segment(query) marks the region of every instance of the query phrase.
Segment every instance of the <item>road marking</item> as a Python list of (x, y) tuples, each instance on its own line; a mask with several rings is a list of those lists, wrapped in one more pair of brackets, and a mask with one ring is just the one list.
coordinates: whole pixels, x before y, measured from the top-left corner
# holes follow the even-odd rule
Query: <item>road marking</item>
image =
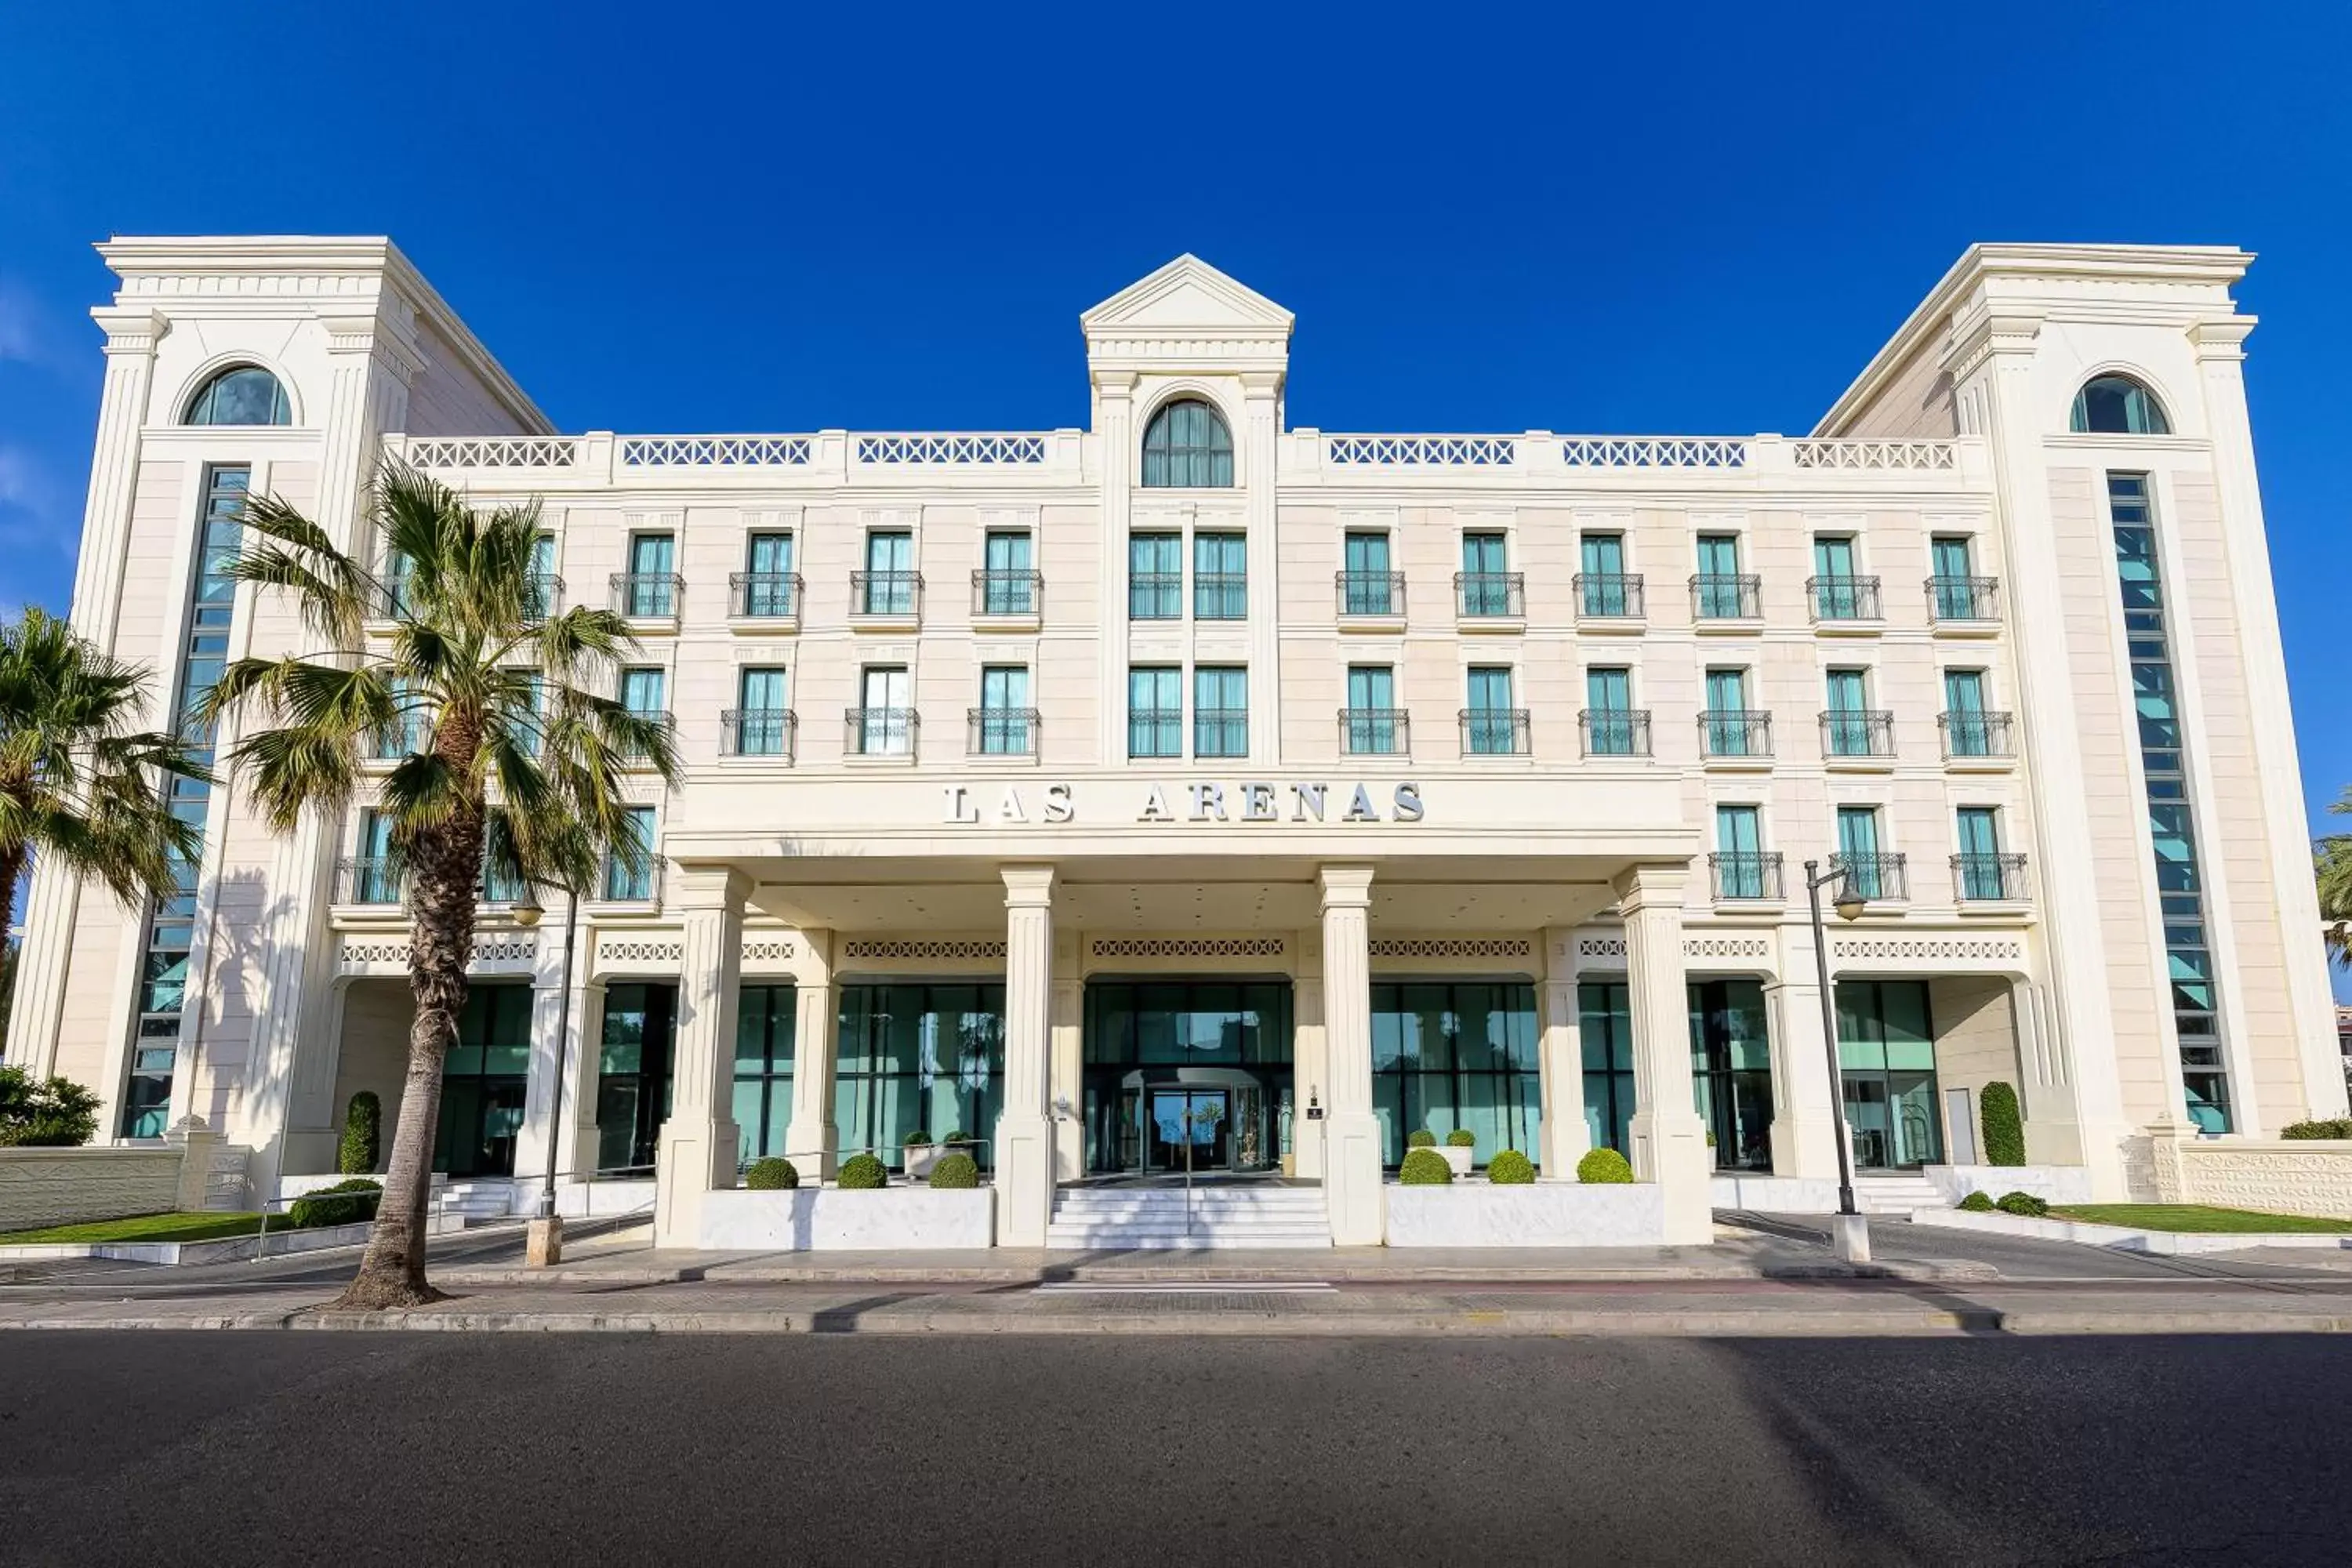
[(1204, 1281), (1118, 1282), (1054, 1281), (1038, 1283), (1034, 1289), (1040, 1293), (1087, 1295), (1152, 1294), (1328, 1293), (1336, 1290), (1335, 1285), (1328, 1281), (1299, 1281), (1263, 1282), (1252, 1280)]

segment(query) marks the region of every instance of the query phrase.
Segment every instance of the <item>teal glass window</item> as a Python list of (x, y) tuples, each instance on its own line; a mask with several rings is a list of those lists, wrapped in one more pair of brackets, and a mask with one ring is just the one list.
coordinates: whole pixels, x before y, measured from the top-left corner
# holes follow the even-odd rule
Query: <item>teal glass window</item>
[(290, 425), (290, 404), (282, 384), (270, 372), (254, 365), (227, 368), (207, 380), (190, 401), (183, 423), (191, 426), (282, 426)]
[(912, 534), (907, 531), (869, 531), (866, 542), (866, 572), (859, 608), (864, 614), (881, 616), (908, 616), (915, 613), (916, 576)]
[(992, 1166), (992, 1137), (1003, 1100), (1004, 987), (997, 982), (856, 984), (841, 987), (836, 1038), (837, 1058), (834, 1110), (841, 1153), (870, 1151), (894, 1168), (903, 1168), (906, 1135), (921, 1131), (936, 1141), (955, 1133), (984, 1172)]
[(1194, 670), (1194, 755), (1201, 757), (1245, 757), (1248, 752), (1248, 705), (1246, 667), (1202, 666)]
[(1132, 758), (1181, 757), (1183, 716), (1181, 683), (1182, 671), (1177, 667), (1143, 666), (1130, 668), (1129, 688), (1129, 755)]
[(1291, 988), (1287, 981), (1091, 981), (1086, 992), (1082, 1092), (1087, 1171), (1166, 1173), (1181, 1170), (1260, 1172), (1276, 1168), (1291, 1148), (1294, 1120), (1304, 1108), (1304, 1088), (1293, 1091)]
[(1632, 710), (1630, 668), (1622, 667), (1591, 667), (1587, 669), (1587, 750), (1592, 755), (1633, 755), (1638, 751)]
[(1875, 806), (1842, 806), (1837, 809), (1835, 821), (1840, 860), (1846, 871), (1845, 886), (1850, 891), (1867, 900), (1887, 897), (1888, 889), (1879, 846), (1879, 813)]
[(1942, 1158), (1937, 1086), (1935, 1037), (1925, 983), (1906, 981), (1845, 982), (1835, 984), (1835, 1007), (1843, 1100), (1853, 1133), (1856, 1166), (1862, 1169), (1912, 1169)]
[(2148, 389), (2131, 377), (2111, 374), (2093, 378), (2079, 390), (2070, 412), (2070, 430), (2078, 433), (2169, 435), (2169, 422), (2159, 402)]
[(675, 538), (671, 534), (635, 534), (630, 539), (628, 573), (625, 582), (624, 613), (629, 616), (659, 618), (676, 616)]
[(1205, 401), (1191, 398), (1173, 401), (1156, 412), (1147, 427), (1142, 452), (1141, 484), (1147, 488), (1230, 488), (1234, 483), (1234, 453), (1230, 432), (1219, 413)]
[(1349, 615), (1394, 615), (1402, 612), (1401, 597), (1392, 574), (1390, 536), (1385, 531), (1358, 531), (1345, 535), (1342, 587), (1342, 611)]
[(624, 983), (606, 985), (600, 1038), (597, 1085), (598, 1173), (650, 1172), (655, 1164), (659, 1130), (671, 1110), (677, 988), (673, 984)]
[(625, 834), (628, 842), (635, 847), (637, 863), (633, 867), (620, 852), (607, 855), (603, 881), (603, 896), (608, 902), (648, 902), (654, 896), (656, 859), (653, 854), (654, 836), (654, 809), (649, 806), (626, 807)]
[(1346, 751), (1351, 754), (1398, 754), (1403, 750), (1402, 729), (1394, 701), (1393, 670), (1388, 666), (1350, 666), (1347, 677), (1348, 706), (1345, 727)]
[(470, 986), (459, 1016), (456, 1040), (446, 1056), (434, 1168), (457, 1179), (513, 1175), (515, 1147), (523, 1115), (529, 1068), (532, 989), (527, 984), (476, 983)]
[(984, 755), (1034, 755), (1036, 718), (1030, 703), (1030, 671), (1024, 666), (985, 666), (982, 671), (977, 752)]
[(1181, 535), (1171, 532), (1131, 533), (1129, 540), (1129, 616), (1135, 621), (1181, 618), (1183, 577), (1181, 561)]
[(787, 670), (780, 667), (747, 667), (740, 671), (736, 731), (736, 752), (745, 756), (777, 756), (790, 754), (792, 738)]
[(1594, 617), (1622, 617), (1636, 613), (1632, 599), (1633, 590), (1626, 573), (1623, 536), (1614, 533), (1586, 533), (1580, 537), (1580, 615)]
[(1690, 981), (1687, 991), (1695, 1107), (1712, 1136), (1714, 1163), (1717, 1169), (1764, 1172), (1771, 1170), (1770, 1127), (1773, 1117), (1770, 1047), (1761, 984), (1749, 978)]
[(744, 984), (739, 991), (736, 1047), (734, 1051), (731, 1113), (739, 1132), (739, 1167), (761, 1157), (802, 1155), (796, 1163), (806, 1170), (808, 1152), (787, 1150), (787, 1134), (791, 1120), (796, 1028), (796, 990), (793, 984)]
[(1384, 1164), (1401, 1165), (1411, 1131), (1425, 1129), (1443, 1138), (1456, 1128), (1468, 1128), (1477, 1138), (1473, 1163), (1483, 1167), (1499, 1149), (1514, 1149), (1541, 1159), (1537, 1020), (1532, 985), (1507, 982), (1374, 984), (1370, 986), (1374, 1108), (1382, 1123)]
[(1623, 982), (1584, 981), (1578, 985), (1584, 1107), (1589, 1142), (1593, 1148), (1607, 1147), (1630, 1155), (1629, 1127), (1635, 1105), (1629, 986)]
[(1232, 532), (1199, 532), (1194, 537), (1194, 617), (1206, 620), (1239, 620), (1247, 617), (1246, 536)]
[(797, 613), (793, 580), (794, 540), (790, 532), (757, 532), (748, 537), (741, 613), (748, 617), (774, 618), (788, 617)]
[(1716, 810), (1717, 845), (1716, 866), (1717, 889), (1720, 897), (1728, 900), (1761, 900), (1768, 895), (1767, 865), (1760, 837), (1760, 808), (1753, 805), (1719, 805)]

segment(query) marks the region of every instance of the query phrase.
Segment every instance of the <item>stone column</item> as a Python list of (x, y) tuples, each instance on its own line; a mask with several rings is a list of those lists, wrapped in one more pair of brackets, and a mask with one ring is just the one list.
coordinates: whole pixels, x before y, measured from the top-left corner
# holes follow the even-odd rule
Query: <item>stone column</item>
[(1335, 1246), (1380, 1246), (1385, 1238), (1381, 1127), (1373, 1109), (1369, 963), (1369, 896), (1373, 869), (1361, 866), (1326, 866), (1320, 871), (1327, 1118), (1325, 1121), (1324, 1181)]
[(1792, 925), (1783, 928), (1781, 977), (1765, 986), (1774, 1086), (1775, 1115), (1770, 1135), (1774, 1175), (1835, 1182), (1837, 1175), (1836, 1139), (1843, 1135), (1841, 1089), (1830, 1081), (1826, 1042), (1822, 1034), (1819, 975), (1810, 928)]
[[(534, 974), (524, 1119), (518, 1132), (514, 1173), (518, 1188), (535, 1194), (547, 1178), (551, 1139), (554, 1142), (559, 1183), (569, 1164), (560, 1118), (564, 1111), (578, 1113), (572, 1078), (581, 1052), (580, 1022), (576, 1004), (578, 984), (588, 964), (585, 937), (577, 932), (577, 906), (568, 900), (558, 920), (534, 928)], [(565, 974), (566, 932), (572, 932), (571, 974)]]
[(740, 1132), (731, 1117), (732, 1059), (740, 976), (743, 904), (751, 888), (748, 877), (730, 866), (680, 866), (670, 885), (684, 924), (671, 1112), (659, 1132), (655, 1246), (662, 1247), (698, 1247), (705, 1194), (736, 1185)]
[[(1295, 933), (1293, 941), (1298, 955), (1294, 967), (1295, 1025), (1292, 1104), (1293, 1172), (1297, 1178), (1320, 1182), (1325, 1176), (1325, 1121), (1319, 1115), (1328, 1110), (1325, 1091), (1328, 1077), (1325, 1047), (1322, 940), (1318, 927)], [(1310, 1120), (1310, 1109), (1318, 1114)]]
[(1709, 1184), (1711, 1168), (1704, 1127), (1695, 1110), (1688, 1029), (1688, 1001), (1682, 945), (1682, 905), (1688, 876), (1686, 868), (1641, 867), (1622, 875), (1616, 884), (1626, 936), (1633, 1051), (1635, 1109), (1628, 1131), (1635, 1178), (1662, 1187), (1666, 1244), (1706, 1244), (1713, 1239)]
[(834, 1110), (839, 999), (833, 963), (835, 952), (835, 934), (824, 929), (801, 932), (809, 958), (795, 990), (794, 1048), (792, 1114), (785, 1139), (786, 1152), (804, 1183), (831, 1181), (836, 1173), (839, 1142)]
[(1561, 927), (1542, 932), (1547, 972), (1540, 988), (1539, 1096), (1543, 1123), (1543, 1147), (1538, 1152), (1543, 1180), (1572, 1180), (1577, 1164), (1591, 1147), (1584, 1110), (1580, 1010), (1576, 978), (1571, 967), (1572, 932)]
[(1074, 1182), (1085, 1176), (1086, 1142), (1084, 1120), (1083, 987), (1081, 980), (1081, 933), (1072, 931), (1056, 934), (1051, 1022), (1051, 1077), (1049, 1086), (1055, 1125), (1055, 1170), (1057, 1182)]
[(1055, 873), (1051, 866), (1018, 865), (1003, 868), (1007, 919), (1004, 1104), (993, 1136), (997, 1240), (1000, 1246), (1043, 1247), (1055, 1192), (1050, 1101), (1053, 949), (1052, 893)]

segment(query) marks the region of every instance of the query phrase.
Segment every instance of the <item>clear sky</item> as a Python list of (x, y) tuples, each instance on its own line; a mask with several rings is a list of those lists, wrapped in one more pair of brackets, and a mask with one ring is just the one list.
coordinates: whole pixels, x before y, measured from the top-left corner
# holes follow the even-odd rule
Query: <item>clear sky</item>
[(390, 233), (563, 429), (1042, 428), (1086, 420), (1079, 310), (1190, 249), (1295, 310), (1293, 423), (1356, 430), (1738, 433), (1806, 430), (1970, 240), (2231, 242), (2263, 253), (2241, 296), (2262, 317), (2247, 371), (2308, 793), (2315, 811), (2352, 779), (2351, 695), (2335, 686), (2345, 597), (2346, 421), (2334, 389), (2352, 359), (2351, 4), (2017, 3), (1472, 7), (972, 6), (707, 5), (17, 3), (0, 37), (0, 608), (67, 603), (102, 359), (86, 310), (110, 289), (89, 244), (111, 233)]

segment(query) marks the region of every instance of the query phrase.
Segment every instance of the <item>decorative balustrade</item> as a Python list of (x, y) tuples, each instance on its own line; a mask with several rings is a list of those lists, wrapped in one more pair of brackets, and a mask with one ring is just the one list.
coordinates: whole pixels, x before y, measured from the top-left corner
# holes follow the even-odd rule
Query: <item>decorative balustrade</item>
[(901, 757), (913, 762), (919, 725), (919, 716), (913, 709), (891, 707), (852, 707), (845, 710), (845, 752), (852, 755)]
[(923, 580), (919, 573), (908, 571), (854, 571), (851, 575), (852, 615), (866, 616), (912, 616), (919, 614)]
[(808, 436), (674, 436), (622, 437), (619, 460), (624, 467), (730, 468), (806, 466), (811, 460), (812, 444)]
[(795, 618), (799, 614), (804, 587), (801, 575), (792, 573), (754, 573), (736, 572), (730, 574), (731, 615), (741, 619), (780, 620)]
[(1903, 471), (1952, 470), (1958, 467), (1958, 447), (1951, 441), (1864, 439), (1805, 439), (1789, 443), (1795, 467), (1800, 469), (1883, 469)]
[(971, 572), (972, 614), (982, 616), (1034, 616), (1039, 614), (1043, 585), (1042, 575), (1034, 570), (983, 568)]
[(857, 436), (855, 439), (856, 460), (862, 465), (963, 465), (979, 466), (1040, 465), (1047, 461), (1048, 437), (1043, 433), (960, 434), (884, 433)]
[(1905, 901), (1908, 900), (1907, 858), (1904, 854), (1856, 853), (1833, 855), (1829, 861), (1832, 868), (1843, 874), (1843, 883), (1839, 899), (1853, 897), (1867, 901)]
[(1997, 853), (1977, 852), (1953, 855), (1950, 858), (1956, 900), (1960, 902), (2022, 901), (2026, 896), (2024, 879), (2026, 858), (2023, 853), (2008, 852)]
[(1037, 754), (1041, 713), (1036, 709), (981, 707), (968, 710), (968, 754), (975, 756), (994, 755), (1033, 757)]
[(1465, 619), (1490, 618), (1524, 618), (1526, 612), (1524, 574), (1513, 572), (1498, 573), (1456, 573), (1454, 579), (1457, 616)]
[(1499, 436), (1402, 436), (1352, 435), (1326, 437), (1328, 461), (1336, 466), (1507, 467), (1516, 464), (1518, 442), (1514, 437)]
[(1840, 709), (1822, 711), (1819, 716), (1824, 757), (1835, 759), (1891, 759), (1895, 753), (1892, 710)]
[(611, 607), (617, 613), (631, 619), (674, 620), (678, 615), (678, 601), (684, 588), (684, 577), (675, 574), (617, 573), (610, 574)]
[(1805, 586), (1813, 619), (1817, 622), (1875, 621), (1882, 618), (1880, 579), (1874, 575), (1819, 575), (1807, 578)]
[(791, 763), (796, 754), (797, 715), (790, 710), (753, 709), (750, 710), (727, 710), (722, 712), (722, 754), (741, 757), (763, 757)]
[(1565, 437), (1561, 438), (1562, 463), (1569, 468), (1736, 468), (1747, 466), (1749, 444), (1746, 438), (1727, 437)]
[(2015, 756), (2012, 713), (2005, 711), (1978, 710), (1948, 710), (1938, 716), (1937, 723), (1946, 759), (2006, 759)]
[(1937, 623), (1963, 622), (1990, 622), (1998, 619), (1998, 577), (1973, 575), (1937, 575), (1927, 578), (1925, 584), (1932, 619)]
[(1725, 851), (1709, 854), (1708, 860), (1713, 896), (1717, 902), (1779, 902), (1783, 899), (1782, 858), (1778, 852)]
[(1342, 753), (1349, 755), (1405, 755), (1410, 753), (1409, 711), (1404, 709), (1342, 709), (1338, 715)]
[(1338, 614), (1342, 616), (1402, 616), (1405, 614), (1406, 579), (1402, 573), (1355, 571), (1343, 571), (1336, 574)]
[(1698, 714), (1703, 755), (1711, 758), (1769, 758), (1772, 754), (1771, 715), (1769, 710), (1707, 709)]
[(1530, 710), (1523, 709), (1466, 709), (1457, 711), (1464, 755), (1529, 755), (1531, 749)]
[(1639, 574), (1580, 574), (1574, 577), (1572, 584), (1580, 617), (1592, 619), (1641, 619), (1644, 614), (1644, 578)]
[(553, 469), (572, 468), (577, 460), (580, 439), (572, 437), (475, 437), (411, 439), (406, 449), (406, 461), (419, 468), (496, 468)]

